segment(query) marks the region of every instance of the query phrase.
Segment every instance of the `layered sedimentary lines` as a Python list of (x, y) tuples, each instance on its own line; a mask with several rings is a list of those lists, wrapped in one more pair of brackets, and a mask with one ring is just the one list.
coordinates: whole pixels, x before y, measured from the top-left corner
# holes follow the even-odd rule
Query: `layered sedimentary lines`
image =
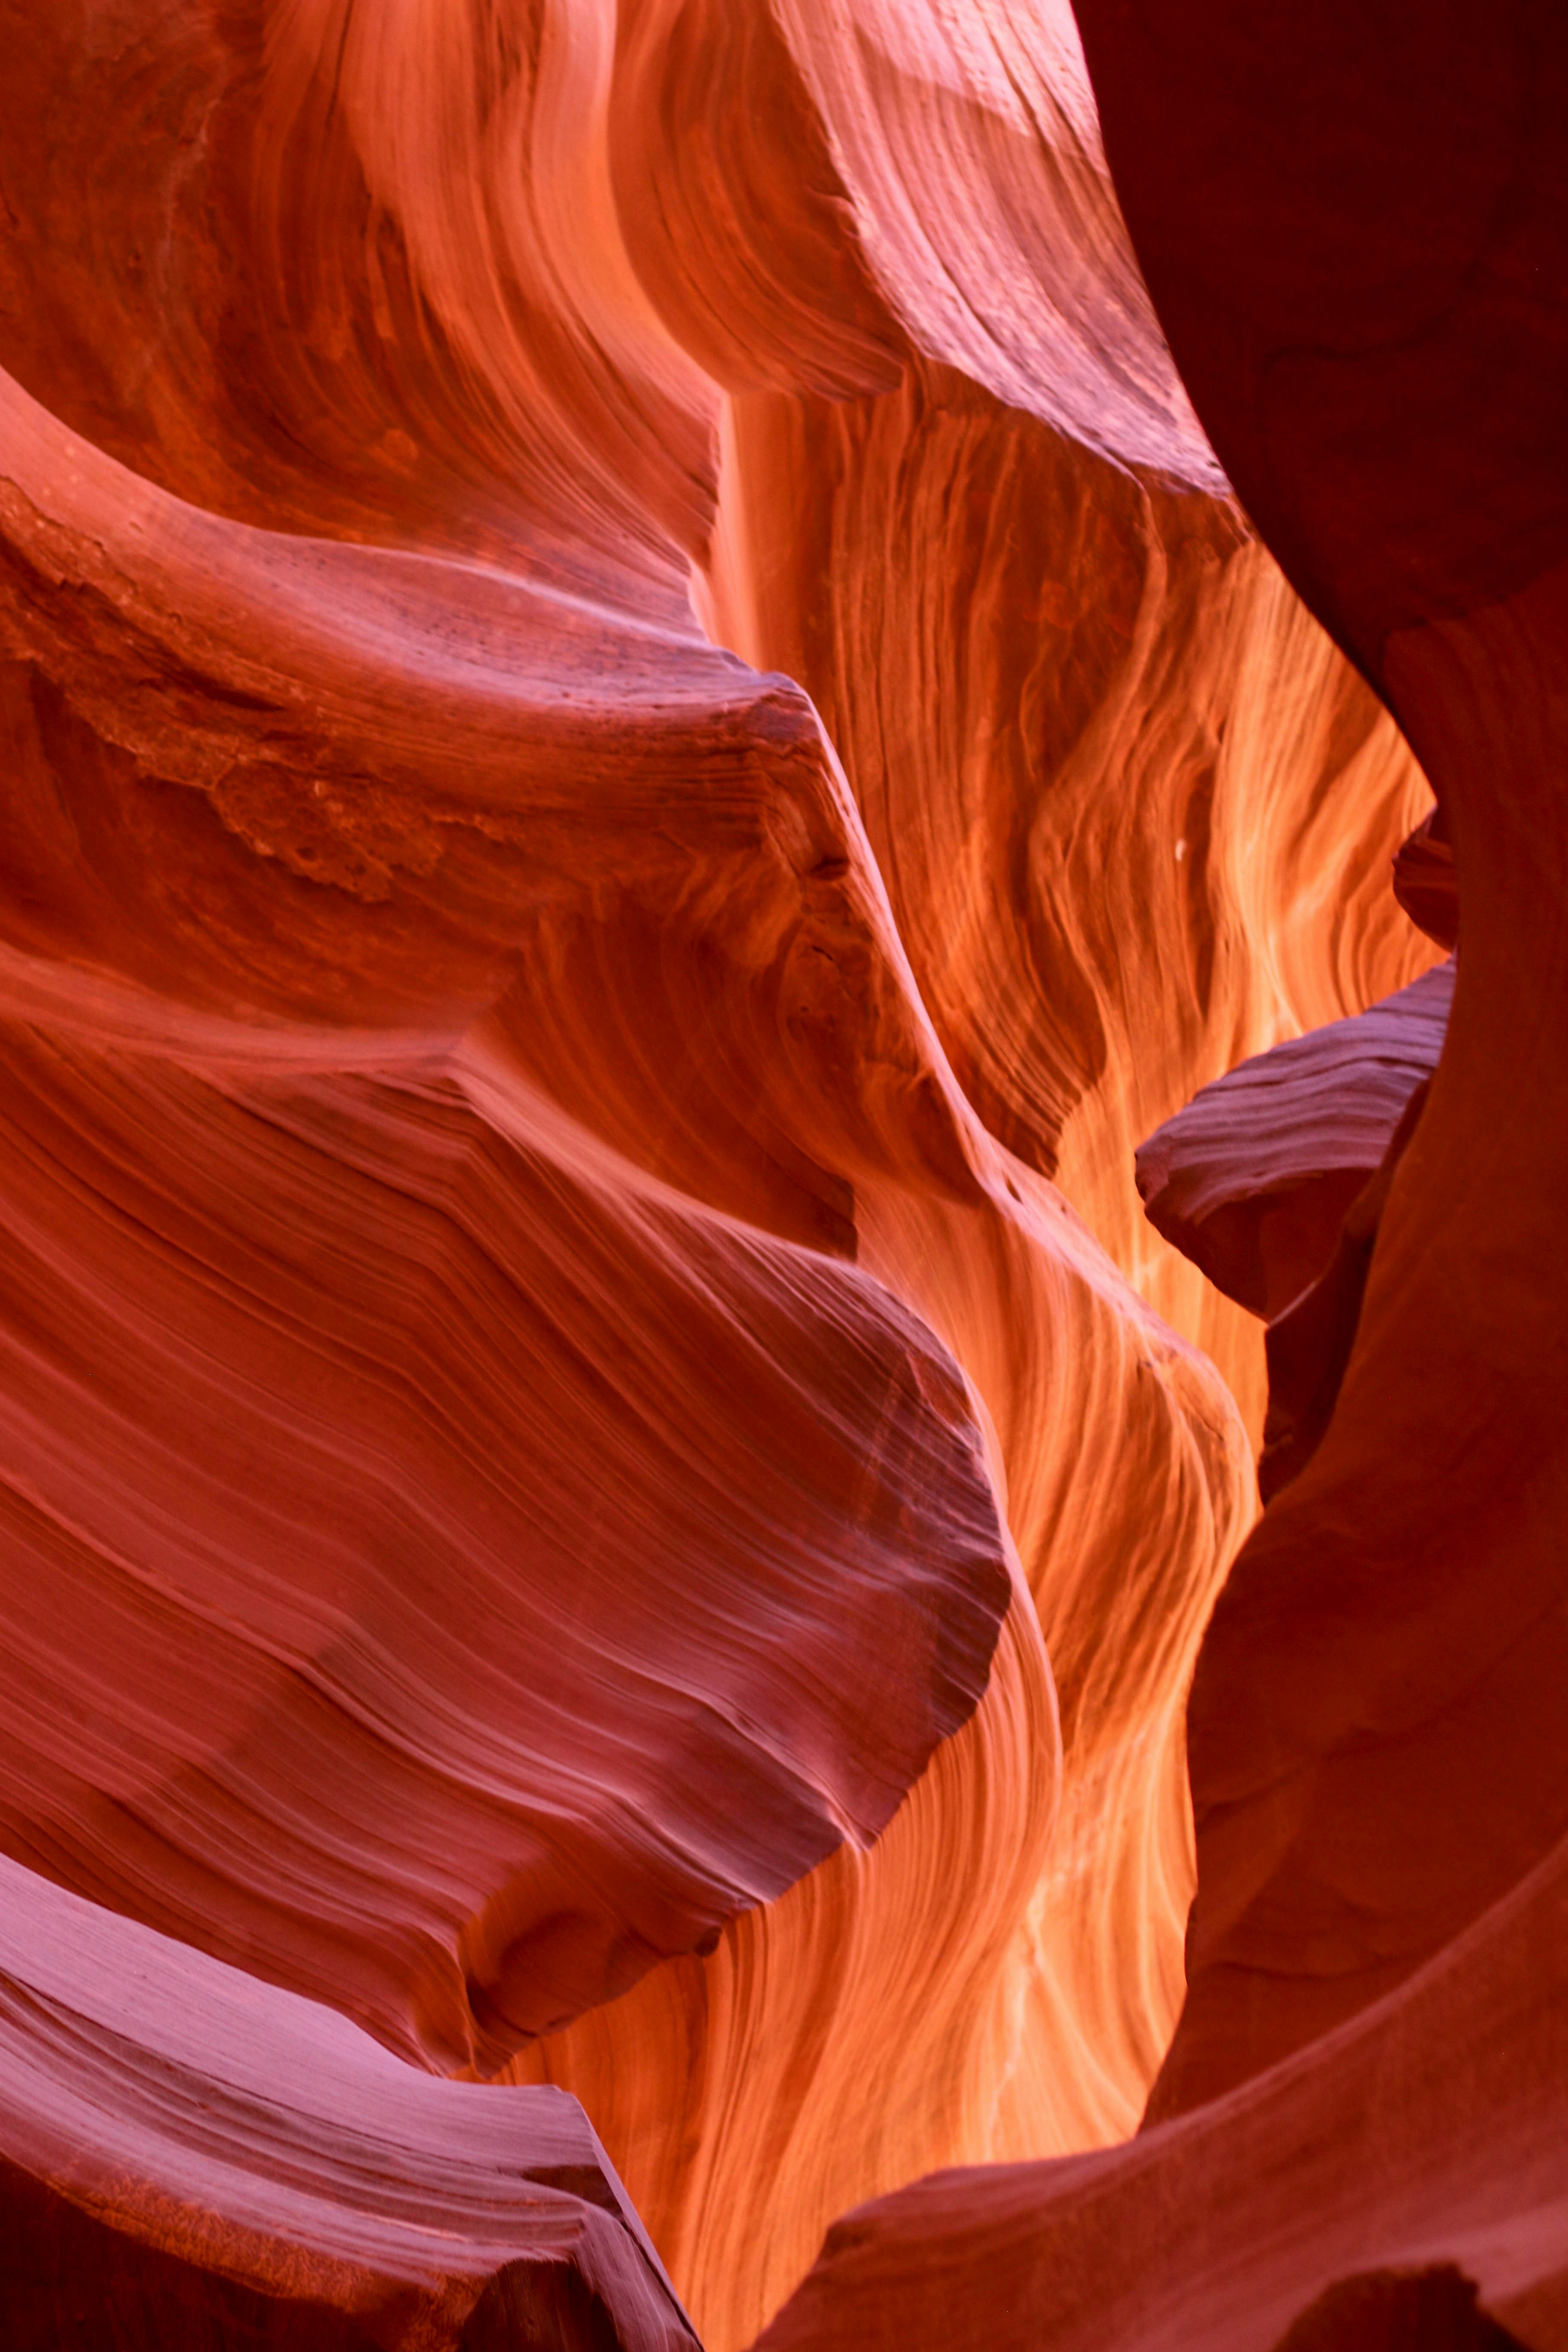
[[(5, 1815), (12, 1846), (126, 1910), (349, 2011), (411, 2055), (484, 2066), (786, 1885), (846, 1836), (868, 1843), (935, 1743), (974, 1706), (1010, 1585), (978, 1442), (952, 1361), (869, 1278), (663, 1198), (559, 1121), (547, 1149), (484, 1063), (471, 1084), (504, 1105), (494, 1126), (471, 1107), (459, 1069), (208, 1079), (11, 1036), (5, 1348), (13, 1377), (5, 1507), (16, 1577), (5, 1663), (14, 1743)], [(748, 1471), (753, 1415), (773, 1433), (769, 1471)]]
[(666, 2352), (696, 2341), (668, 2278), (582, 2110), (559, 2094), (465, 2091), (403, 2064), (330, 2010), (273, 1990), (0, 1862), (1, 2127), (5, 2135), (0, 2262), (13, 2343), (112, 2341), (129, 2346), (282, 2341), (320, 2352), (441, 2352), (522, 2342), (607, 2343)]
[(1347, 1210), (1384, 1158), (1412, 1097), (1437, 1069), (1453, 1000), (1455, 966), (1452, 958), (1365, 1012), (1282, 1044), (1214, 1081), (1142, 1145), (1136, 1158), (1137, 1180), (1149, 1220), (1206, 1274), (1212, 1284), (1258, 1317), (1272, 1320), (1324, 1271)]
[[(840, 2214), (939, 2168), (1070, 2157), (1076, 2170), (969, 2175), (1030, 2280), (1079, 2183), (1202, 2179), (1214, 2205), (1305, 2114), (1278, 2084), (1236, 2139), (1181, 2127), (1145, 2158), (1074, 2156), (1132, 2133), (1177, 2023), (1193, 1865), (1183, 1714), (1205, 1622), (1255, 1507), (1267, 1370), (1259, 1316), (1382, 1160), (1446, 1010), (1453, 849), (1423, 818), (1431, 795), (1385, 709), (1299, 602), (1234, 499), (1166, 348), (1115, 199), (1072, 16), (848, 0), (276, 0), (53, 8), (11, 0), (0, 118), (0, 698), (8, 761), (0, 845), (0, 1838), (8, 1918), (0, 2097), (7, 2263), (38, 2343), (74, 2270), (146, 2340), (416, 2345), (746, 2343), (780, 2311)], [(1393, 2226), (1280, 2273), (1258, 2304), (1277, 2335), (1334, 2276), (1411, 2252)], [(856, 2328), (838, 2238), (782, 2330)], [(971, 2340), (886, 2273), (881, 2341)], [(1144, 1220), (1132, 1154), (1155, 1131), (1167, 1216)]]
[(1389, 719), (1310, 622), (1229, 503), (1111, 465), (947, 368), (911, 364), (900, 395), (855, 403), (753, 397), (735, 401), (725, 432), (719, 533), (709, 573), (715, 631), (756, 663), (783, 667), (807, 686), (844, 760), (927, 1006), (957, 1076), (994, 1136), (1062, 1186), (1141, 1291), (1218, 1363), (1251, 1426), (1262, 1423), (1261, 1358), (1255, 1332), (1151, 1234), (1131, 1180), (1133, 1150), (1199, 1076), (1373, 999), (1433, 960), (1389, 894), (1387, 856), (1427, 795)]

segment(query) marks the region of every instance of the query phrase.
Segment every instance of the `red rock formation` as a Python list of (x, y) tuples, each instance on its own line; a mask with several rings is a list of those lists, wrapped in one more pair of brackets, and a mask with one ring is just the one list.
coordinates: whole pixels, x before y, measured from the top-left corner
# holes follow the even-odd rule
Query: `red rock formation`
[[(1370, 2272), (1415, 2273), (1451, 2264), (1478, 2285), (1487, 2311), (1538, 2352), (1568, 2340), (1568, 2200), (1562, 2161), (1562, 2117), (1568, 2093), (1568, 2038), (1560, 1990), (1568, 1964), (1568, 1851), (1560, 1848), (1510, 1896), (1394, 1993), (1247, 2084), (1123, 2145), (1055, 2164), (950, 2172), (931, 2178), (837, 2223), (810, 2277), (759, 2343), (769, 2352), (921, 2345), (1094, 2352), (1178, 2344), (1187, 2352), (1266, 2352), (1326, 2338), (1289, 2329), (1338, 2281)], [(1366, 2352), (1349, 2324), (1325, 2339), (1338, 2352)], [(1436, 2331), (1372, 2342), (1441, 2345)]]
[(736, 402), (727, 443), (713, 587), (715, 631), (752, 659), (805, 682), (844, 760), (927, 1005), (964, 1091), (1015, 1153), (1058, 1179), (1145, 1295), (1215, 1359), (1248, 1418), (1261, 1422), (1260, 1355), (1252, 1328), (1149, 1235), (1130, 1176), (1132, 1148), (1205, 1073), (1377, 993), (1426, 961), (1387, 896), (1386, 847), (1423, 791), (1417, 774), (1359, 683), (1309, 625), (1230, 502), (1116, 468), (953, 373), (911, 366), (904, 394), (852, 404), (776, 396)]
[(285, 2344), (315, 2352), (482, 2352), (507, 2344), (589, 2344), (670, 2352), (695, 2341), (662, 2268), (582, 2111), (557, 2093), (448, 2084), (402, 2063), (329, 2010), (278, 1991), (0, 1861), (0, 2277), (7, 2344), (20, 2352), (88, 2341), (157, 2352), (169, 2346)]
[(1381, 1162), (1345, 1212), (1331, 1255), (1320, 1274), (1270, 1322), (1265, 1341), (1270, 1391), (1258, 1471), (1260, 1496), (1266, 1505), (1308, 1465), (1331, 1423), (1357, 1333), (1366, 1284), (1384, 1208), (1397, 1171), (1417, 1130), (1431, 1085), (1424, 1078), (1408, 1096)]
[[(1245, 1458), (1214, 1376), (1156, 1325), (1048, 1188), (1009, 1162), (963, 1103), (924, 1014), (856, 810), (805, 697), (703, 645), (684, 600), (718, 388), (669, 340), (616, 242), (608, 116), (584, 131), (573, 93), (604, 64), (586, 19), (561, 17), (537, 57), (434, 19), (400, 42), (363, 15), (183, 19), (146, 9), (104, 43), (86, 17), (51, 22), (9, 89), (5, 641), (14, 781), (5, 873), (8, 1489), (15, 1568), (3, 1597), (16, 1717), (0, 1814), (9, 1850), (100, 1901), (350, 2011), (411, 2059), (479, 2067), (635, 1980), (714, 1934), (848, 1842), (844, 1865), (767, 1923), (760, 2011), (738, 2050), (641, 2039), (615, 2095), (694, 2116), (649, 2206), (741, 2231), (705, 2282), (741, 2334), (803, 2269), (831, 2211), (932, 2158), (1126, 2128), (1169, 2030), (1186, 1864), (1175, 1696), (1244, 1504)], [(1014, 1518), (1101, 1688), (1082, 1840), (1126, 1817), (1093, 1887), (1050, 1857), (1060, 1732), (1040, 1631), (996, 1508), (1005, 1452)], [(798, 2036), (800, 2004), (823, 2045), (793, 2233), (758, 2266), (764, 2179), (725, 2151), (726, 2111)], [(874, 2097), (865, 2070), (908, 1948), (911, 1885), (959, 1946), (933, 1951), (924, 2040), (890, 2045)], [(1119, 1580), (1163, 1605), (1137, 1670), (1096, 1633), (1097, 1597)], [(978, 1697), (1007, 1611), (983, 1716), (940, 1762), (901, 1837), (859, 1861), (933, 1749)], [(781, 48), (761, 39), (731, 99), (772, 75), (785, 125), (812, 119)], [(994, 1400), (984, 1442), (974, 1391), (921, 1315), (963, 1334)], [(1059, 1362), (1096, 1367), (1092, 1475)], [(1123, 1444), (1148, 1461), (1143, 1489), (1110, 1500)], [(1142, 1956), (1124, 1983), (1097, 1956), (1115, 1935)], [(872, 299), (874, 373), (902, 343)]]
[(1452, 950), (1458, 943), (1458, 894), (1452, 847), (1442, 807), (1435, 805), (1404, 845), (1395, 857), (1393, 877), (1394, 895), (1415, 922), (1441, 946)]
[(1189, 1717), (1201, 1883), (1190, 1936), (1188, 2001), (1155, 2111), (1193, 2104), (1309, 2039), (1394, 1984), (1503, 1894), (1568, 1824), (1563, 1679), (1560, 1210), (1565, 1146), (1559, 1077), (1563, 825), (1554, 776), (1568, 628), (1563, 274), (1568, 251), (1558, 118), (1568, 86), (1568, 35), (1559, 11), (1522, 0), (1485, 16), (1402, 3), (1376, 16), (1332, 4), (1291, 28), (1223, 0), (1194, 7), (1086, 0), (1080, 13), (1120, 193), (1178, 362), (1231, 478), (1295, 584), (1385, 697), (1436, 786), (1456, 866), (1464, 945), (1449, 1034), (1420, 1127), (1391, 1185), (1338, 1408), (1312, 1465), (1270, 1509), (1234, 1574), (1207, 1639)]
[[(524, 1122), (527, 1097), (485, 1055), (354, 1073), (203, 1072), (13, 1032), (8, 1041), (6, 1520), (12, 1565), (4, 1674), (13, 1733), (0, 1815), (13, 1850), (135, 1915), (349, 2011), (394, 2045), (443, 2065), (489, 2064), (797, 1877), (846, 1833), (869, 1843), (933, 1744), (973, 1706), (1010, 1586), (963, 1386), (927, 1335), (867, 1279), (662, 1197), (558, 1118)], [(594, 1443), (593, 1541), (574, 1446)], [(771, 1468), (752, 1459), (751, 1415), (773, 1430)]]
[(1454, 966), (1450, 961), (1364, 1013), (1283, 1044), (1213, 1082), (1149, 1139), (1137, 1154), (1137, 1181), (1149, 1220), (1223, 1292), (1257, 1315), (1271, 1320), (1326, 1268), (1348, 1208), (1383, 1160), (1411, 1097), (1438, 1065), (1453, 995)]
[[(1390, 995), (1431, 962), (1386, 879), (1428, 791), (1387, 714), (1297, 601), (1232, 497), (1163, 343), (1115, 202), (1071, 16), (795, 0), (247, 0), (13, 5), (0, 109), (0, 691), (9, 758), (0, 871), (0, 1498), (5, 1516), (0, 1843), (41, 1946), (16, 1979), (90, 2021), (52, 2076), (8, 2045), (40, 2130), (75, 2100), (71, 2163), (19, 2135), (0, 2205), (45, 2331), (50, 2295), (134, 2296), (140, 2336), (300, 2341), (640, 2342), (683, 2327), (584, 2128), (542, 2084), (579, 2093), (712, 2352), (746, 2342), (799, 2282), (836, 2215), (940, 2167), (1063, 2155), (1131, 2131), (1176, 2021), (1192, 1867), (1183, 1706), (1204, 1621), (1251, 1512), (1265, 1363), (1257, 1324), (1142, 1219), (1132, 1146), (1236, 1064)], [(108, 2058), (102, 1999), (55, 1963), (77, 1920), (91, 1969), (151, 1972)], [(468, 2151), (436, 2268), (404, 2217), (444, 2195), (450, 2132)], [(520, 2179), (574, 2167), (542, 2240), (519, 2239)], [(215, 2101), (236, 2167), (208, 2182), (196, 2147)], [(496, 2189), (479, 2116), (506, 2116), (511, 2185)], [(513, 2263), (538, 2242), (556, 2266), (548, 2310)]]
[(1278, 2352), (1395, 2352), (1405, 2346), (1442, 2347), (1442, 2352), (1524, 2352), (1519, 2340), (1479, 2306), (1475, 2284), (1453, 2264), (1441, 2263), (1416, 2270), (1367, 2272), (1333, 2284), (1288, 2329)]

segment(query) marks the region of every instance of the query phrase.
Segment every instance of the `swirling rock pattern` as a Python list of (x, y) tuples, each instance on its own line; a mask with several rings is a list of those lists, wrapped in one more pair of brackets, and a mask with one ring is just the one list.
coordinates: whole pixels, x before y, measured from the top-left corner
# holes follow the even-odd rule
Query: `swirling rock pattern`
[[(1047, 2256), (1062, 2181), (1144, 2179), (1121, 2141), (1204, 2044), (1209, 1860), (1174, 2060), (1193, 1869), (1184, 1707), (1206, 1619), (1255, 1508), (1268, 1368), (1255, 1297), (1143, 1219), (1133, 1147), (1253, 1109), (1249, 1074), (1438, 994), (1452, 898), (1427, 784), (1376, 692), (1388, 679), (1209, 415), (1213, 379), (1166, 343), (1133, 253), (1072, 15), (871, 0), (5, 0), (0, 117), (0, 698), (8, 759), (0, 852), (0, 1649), (5, 2255), (40, 2340), (402, 2346), (745, 2344), (787, 2304), (838, 2215), (893, 2191), (942, 2247), (983, 2201), (1008, 2251), (967, 2317), (876, 2253), (879, 2318), (844, 2300), (840, 2239), (776, 2326), (889, 2341), (999, 2342), (994, 2298)], [(1220, 2210), (1283, 2134), (1344, 2124), (1360, 2078), (1351, 2058), (1237, 2127), (1174, 2124), (1149, 2160)], [(1239, 1201), (1375, 1167), (1394, 1081), (1372, 1086), (1321, 1169), (1286, 1134), (1220, 1152)], [(1270, 2270), (1255, 2308), (1275, 2336), (1333, 2280), (1418, 2255), (1391, 2221)], [(1428, 1118), (1390, 1197), (1330, 1435), (1264, 1533), (1326, 1474), (1384, 1312), (1381, 1269)], [(1221, 1616), (1194, 1714), (1202, 1835), (1212, 1838), (1212, 1690), (1230, 1693)], [(1154, 2295), (1180, 2255), (1155, 2219), (1108, 2294)], [(1262, 2000), (1226, 2081), (1341, 2013), (1271, 2021)], [(1470, 1914), (1450, 1902), (1391, 1944), (1390, 1987)], [(1464, 829), (1465, 977), (1430, 1113), (1437, 1127), (1478, 947)], [(1262, 1733), (1236, 1709), (1237, 1772), (1268, 1775), (1290, 1710)], [(1412, 2196), (1421, 2103), (1378, 2155)], [(1549, 1803), (1486, 1882), (1537, 1859)]]
[[(7, 1330), (17, 1402), (7, 1422), (9, 1840), (59, 1877), (360, 2017), (393, 2045), (447, 2067), (487, 2066), (796, 1877), (846, 1835), (869, 1843), (918, 1762), (974, 1705), (1010, 1582), (963, 1385), (927, 1334), (862, 1276), (661, 1198), (559, 1124), (550, 1150), (486, 1060), (354, 1075), (206, 1074), (9, 1039)], [(749, 1414), (774, 1431), (772, 1477), (750, 1461)], [(596, 1473), (591, 1520), (571, 1449), (587, 1432)]]
[(1386, 847), (1424, 793), (1386, 718), (1306, 619), (1231, 504), (1110, 466), (946, 368), (911, 366), (902, 395), (855, 404), (754, 397), (736, 402), (728, 435), (713, 585), (715, 632), (755, 662), (781, 667), (805, 683), (843, 756), (932, 1022), (968, 1097), (1018, 1158), (1057, 1178), (1144, 1295), (1216, 1360), (1248, 1420), (1262, 1419), (1257, 1335), (1149, 1233), (1129, 1175), (1133, 1148), (1205, 1073), (1373, 998), (1426, 961), (1388, 897)]

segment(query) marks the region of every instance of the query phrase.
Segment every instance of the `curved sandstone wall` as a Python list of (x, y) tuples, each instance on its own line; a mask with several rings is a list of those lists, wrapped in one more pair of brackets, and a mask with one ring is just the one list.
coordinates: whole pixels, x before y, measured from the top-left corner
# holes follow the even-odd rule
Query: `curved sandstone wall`
[[(1221, 238), (1211, 208), (1249, 207), (1324, 269), (1252, 144), (1213, 183), (1146, 117), (1176, 12), (1069, 11), (857, 0), (6, 0), (0, 115), (0, 1860), (16, 1905), (5, 2013), (75, 2019), (47, 2065), (5, 2025), (5, 2265), (43, 2345), (75, 2266), (80, 2325), (124, 2340), (416, 2345), (1003, 2342), (1100, 2189), (1143, 2281), (1082, 2288), (1117, 2343), (1177, 2260), (1139, 2199), (1255, 2226), (1235, 2187), (1292, 2132), (1337, 2129), (1358, 2032), (1414, 2048), (1445, 2001), (1482, 2016), (1491, 1946), (1415, 1973), (1555, 1846), (1557, 1811), (1478, 1795), (1461, 1759), (1510, 1706), (1521, 1756), (1542, 1729), (1554, 1653), (1509, 1667), (1551, 1581), (1549, 1412), (1523, 1381), (1513, 1452), (1480, 1431), (1472, 1499), (1515, 1472), (1493, 1696), (1460, 1691), (1449, 1664), (1493, 1623), (1465, 1574), (1483, 1505), (1444, 1496), (1406, 1361), (1502, 1363), (1506, 1317), (1434, 1307), (1422, 1201), (1445, 1192), (1458, 1295), (1477, 1246), (1513, 1298), (1550, 1190), (1542, 1161), (1506, 1235), (1479, 1216), (1467, 1086), (1510, 991), (1547, 1062), (1551, 919), (1510, 932), (1506, 878), (1552, 837), (1496, 749), (1500, 816), (1469, 809), (1441, 715), (1551, 635), (1519, 560), (1484, 624), (1447, 542), (1396, 591), (1399, 504), (1352, 527), (1232, 386), (1264, 247)], [(1450, 866), (1466, 915), (1452, 1036), (1405, 1160), (1367, 1007), (1438, 994)], [(1369, 2221), (1256, 2288), (1257, 2352), (1333, 2280), (1409, 2251)], [(1259, 1319), (1297, 1302), (1223, 1266), (1268, 1213), (1277, 1263), (1328, 1282), (1306, 1339)], [(1437, 2117), (1415, 2096), (1363, 2158), (1398, 2170)], [(1215, 1601), (1256, 1517), (1265, 1420), (1294, 1474)], [(1453, 1754), (1451, 1868), (1433, 1857), (1430, 1777)], [(1151, 1160), (1205, 1208), (1145, 1217)], [(153, 1990), (111, 2029), (104, 1988), (121, 1967)], [(1193, 57), (1242, 40), (1218, 0)], [(1404, 1842), (1392, 1879), (1347, 1822)], [(1245, 103), (1273, 121), (1263, 33)]]

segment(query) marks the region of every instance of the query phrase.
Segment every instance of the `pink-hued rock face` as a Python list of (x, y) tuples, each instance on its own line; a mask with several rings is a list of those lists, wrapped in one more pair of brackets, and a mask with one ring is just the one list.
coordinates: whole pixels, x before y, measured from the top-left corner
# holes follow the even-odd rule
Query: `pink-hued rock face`
[(1562, 2110), (1558, 1591), (1559, 612), (1558, 30), (1519, 0), (1497, 38), (1403, 5), (1363, 35), (1337, 5), (1297, 37), (1247, 11), (903, 0), (0, 0), (0, 2292), (18, 2346), (574, 2352), (686, 2345), (1277, 2344), (1411, 2322), (1559, 2341), (1564, 2261), (1543, 2147)]
[(1455, 967), (1451, 959), (1366, 1012), (1278, 1045), (1214, 1081), (1143, 1144), (1135, 1160), (1139, 1188), (1149, 1220), (1229, 1297), (1270, 1321), (1326, 1269), (1346, 1212), (1383, 1160), (1413, 1095), (1438, 1066), (1453, 997)]
[[(486, 1055), (354, 1072), (202, 1072), (82, 1046), (46, 1054), (23, 1032), (9, 1040), (5, 1352), (16, 1381), (6, 1427), (5, 1835), (68, 1883), (353, 2014), (408, 2056), (485, 2069), (792, 1881), (847, 1835), (869, 1843), (932, 1746), (973, 1707), (1010, 1589), (994, 1507), (957, 1371), (925, 1330), (864, 1275), (675, 1202), (558, 1119), (526, 1122), (527, 1096)], [(773, 1475), (752, 1459), (752, 1415), (773, 1432)], [(593, 1511), (574, 1451), (591, 1432)]]
[[(331, 2011), (279, 1991), (0, 1861), (0, 2126), (5, 2137), (0, 2257), (9, 2343), (28, 2347), (66, 2339), (154, 2348), (174, 2342), (286, 2342), (328, 2352), (580, 2340), (668, 2352), (695, 2342), (675, 2294), (603, 2150), (574, 2102), (549, 2090), (485, 2091), (442, 2083), (396, 2060)], [(507, 2328), (510, 2305), (541, 2335)]]

